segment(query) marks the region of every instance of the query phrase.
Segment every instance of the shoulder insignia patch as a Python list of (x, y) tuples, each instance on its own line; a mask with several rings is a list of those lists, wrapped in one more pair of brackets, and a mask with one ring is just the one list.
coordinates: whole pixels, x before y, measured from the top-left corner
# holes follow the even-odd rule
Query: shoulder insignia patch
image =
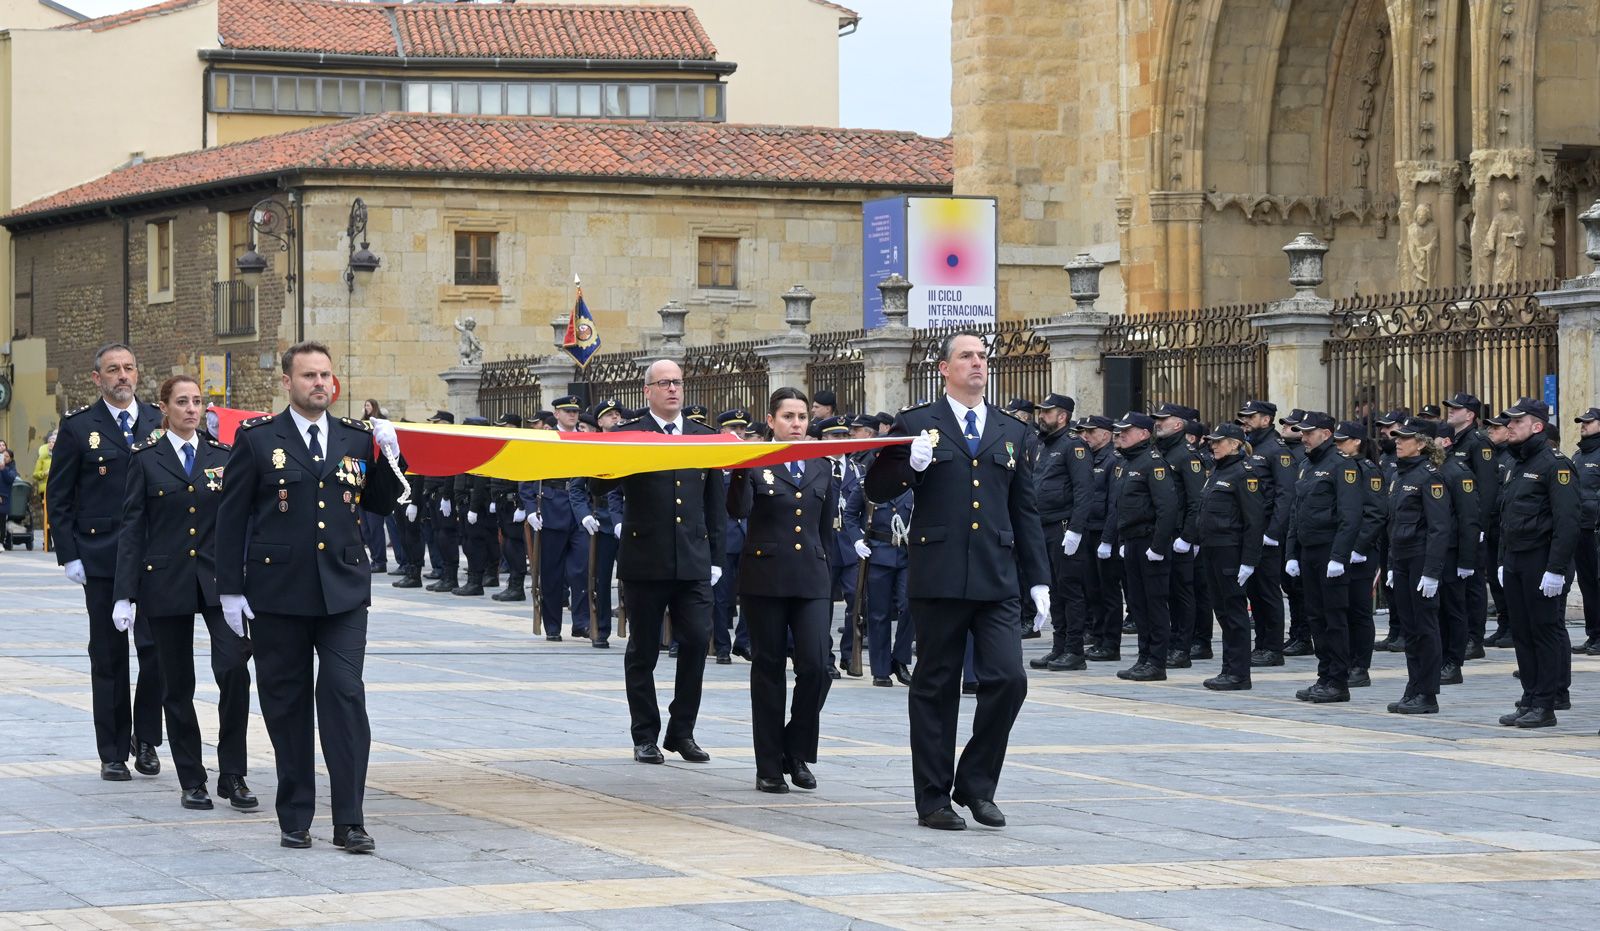
[(1191, 459), (1189, 464), (1192, 472), (1199, 473), (1202, 471), (1202, 462), (1198, 459)]
[(1292, 466), (1292, 455), (1287, 453), (1280, 454), (1280, 465), (1286, 468)]
[(1556, 469), (1556, 475), (1557, 481), (1562, 485), (1566, 485), (1570, 483), (1571, 477), (1571, 471), (1568, 469)]
[(353, 419), (348, 417), (340, 417), (341, 422), (347, 426), (367, 432), (371, 432), (372, 428), (370, 423), (366, 421)]
[(155, 447), (156, 442), (154, 437), (144, 442), (133, 444), (130, 448), (131, 452), (136, 453), (144, 451)]
[(212, 438), (208, 439), (208, 443), (211, 447), (226, 451), (232, 450), (230, 446), (216, 439)]
[(266, 414), (259, 417), (249, 419), (239, 424), (239, 429), (249, 429), (272, 421), (274, 415), (270, 414)]
[(1474, 491), (1475, 481), (1472, 479), (1463, 479), (1461, 482), (1461, 487), (1464, 493), (1470, 494)]
[(94, 404), (88, 404), (69, 411), (64, 416), (64, 418), (70, 418), (89, 410)]
[(1166, 471), (1165, 467), (1157, 466), (1152, 469), (1153, 480), (1160, 481), (1164, 480)]
[(1078, 447), (1074, 447), (1074, 453), (1076, 458), (1081, 460), (1086, 458), (1087, 451), (1085, 447), (1080, 446)]
[(933, 402), (931, 401), (921, 401), (917, 403), (908, 405), (900, 409), (900, 414), (908, 411), (919, 410), (931, 406)]
[(1259, 491), (1259, 479), (1251, 477), (1246, 479), (1246, 484), (1247, 490), (1251, 493), (1255, 493)]
[(1430, 492), (1433, 498), (1438, 499), (1442, 499), (1444, 495), (1444, 485), (1439, 483), (1430, 484)]
[(1486, 446), (1481, 449), (1482, 458), (1486, 461), (1491, 461), (1493, 458), (1494, 452), (1493, 448), (1489, 446)]
[(1357, 480), (1358, 472), (1356, 469), (1347, 469), (1343, 471), (1344, 482), (1351, 484), (1355, 484)]
[(1381, 476), (1375, 476), (1369, 479), (1371, 490), (1375, 492), (1382, 492), (1382, 480)]

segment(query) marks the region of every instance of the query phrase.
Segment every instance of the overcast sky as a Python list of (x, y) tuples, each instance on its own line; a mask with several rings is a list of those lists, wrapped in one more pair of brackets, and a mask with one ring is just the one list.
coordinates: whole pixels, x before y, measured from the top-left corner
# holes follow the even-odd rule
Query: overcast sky
[[(840, 39), (841, 123), (848, 127), (910, 130), (933, 136), (945, 136), (950, 131), (950, 28), (952, 0), (840, 0), (863, 16), (857, 33)], [(67, 6), (87, 15), (97, 16), (148, 5), (152, 0), (63, 0)], [(754, 16), (758, 4), (751, 2)]]

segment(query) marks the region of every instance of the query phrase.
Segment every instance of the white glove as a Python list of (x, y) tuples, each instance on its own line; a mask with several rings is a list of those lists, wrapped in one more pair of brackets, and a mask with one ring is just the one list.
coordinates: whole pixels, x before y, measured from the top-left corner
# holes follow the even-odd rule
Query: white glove
[(1237, 585), (1243, 587), (1255, 572), (1255, 567), (1246, 565), (1242, 565), (1239, 569), (1237, 577)]
[(1421, 576), (1417, 586), (1417, 590), (1424, 598), (1429, 599), (1433, 598), (1437, 595), (1439, 584), (1438, 580), (1432, 578), (1427, 576)]
[(1478, 540), (1481, 543), (1485, 542), (1486, 537), (1484, 532), (1480, 532)]
[(64, 567), (65, 574), (69, 581), (73, 582), (80, 585), (86, 585), (87, 577), (81, 559), (75, 559), (69, 561)]
[(440, 511), (441, 515), (448, 518), (452, 513), (452, 505), (450, 499), (445, 499), (440, 501)]
[(1497, 569), (1497, 580), (1502, 587), (1504, 586), (1504, 567), (1500, 565)]
[(1341, 578), (1345, 573), (1345, 565), (1337, 561), (1329, 561), (1326, 572), (1326, 578), (1331, 579)]
[(622, 537), (622, 523), (619, 521), (614, 524), (614, 535), (619, 541)]
[(1353, 565), (1358, 565), (1367, 562), (1367, 557), (1359, 552), (1352, 551), (1350, 559), (1350, 563)]
[(380, 449), (386, 457), (398, 457), (400, 449), (396, 432), (389, 420), (379, 419), (373, 419), (371, 423), (373, 435), (378, 444)]
[(226, 625), (238, 636), (245, 637), (245, 631), (244, 618), (255, 619), (254, 615), (244, 595), (220, 595), (221, 605)]
[(1101, 543), (1097, 548), (1096, 555), (1098, 559), (1105, 560), (1111, 558), (1112, 554), (1112, 546), (1108, 543)]
[(1065, 555), (1072, 556), (1076, 554), (1082, 542), (1082, 534), (1071, 531), (1067, 531), (1064, 536), (1063, 545), (1063, 551)]
[(1174, 540), (1172, 547), (1173, 551), (1179, 554), (1187, 554), (1193, 549), (1192, 545), (1180, 537)]
[(414, 504), (408, 504), (405, 511), (405, 515), (408, 522), (416, 522), (418, 513), (418, 507)]
[(1036, 614), (1033, 625), (1033, 631), (1038, 632), (1042, 631), (1050, 617), (1050, 594), (1048, 585), (1035, 585), (1030, 588), (1030, 596), (1036, 610)]
[(860, 559), (869, 559), (871, 555), (871, 549), (863, 539), (857, 539), (854, 544), (854, 550)]
[(723, 574), (722, 568), (718, 566), (712, 566), (710, 572), (710, 583), (713, 587), (719, 582)]
[(1553, 598), (1561, 595), (1565, 585), (1565, 577), (1547, 571), (1543, 575), (1540, 582), (1540, 591), (1544, 596)]
[(913, 441), (910, 446), (909, 457), (909, 464), (913, 471), (920, 472), (925, 470), (932, 462), (934, 445), (932, 439), (927, 431), (922, 431)]
[(1300, 563), (1295, 559), (1290, 559), (1285, 564), (1284, 572), (1290, 577), (1297, 578), (1301, 575)]
[(1119, 558), (1126, 558), (1126, 550), (1125, 545), (1119, 544), (1117, 548), (1117, 554)]
[(120, 599), (115, 602), (111, 614), (111, 618), (116, 631), (125, 632), (133, 626), (135, 615), (135, 610), (132, 602), (126, 599)]
[(513, 518), (515, 523), (523, 523), (527, 518), (527, 512), (523, 509), (519, 507), (514, 512)]
[(478, 519), (478, 515), (476, 511), (470, 510), (466, 512), (466, 520), (469, 525), (475, 525)]
[(592, 536), (598, 532), (599, 528), (599, 521), (592, 514), (584, 516), (581, 522), (583, 529)]
[(1263, 538), (1263, 545), (1267, 547), (1276, 547), (1280, 546), (1280, 542), (1268, 536), (1264, 535)]
[(543, 522), (542, 515), (536, 511), (526, 515), (527, 523), (531, 525), (536, 532), (542, 531)]
[(497, 506), (496, 502), (491, 501), (488, 506), (488, 513), (493, 514), (497, 514)]
[(1151, 548), (1147, 548), (1145, 555), (1148, 561), (1153, 562), (1163, 562), (1165, 557), (1157, 553)]
[(1385, 586), (1392, 589), (1394, 584), (1394, 573), (1392, 569), (1386, 572), (1385, 581)]
[(1458, 568), (1456, 572), (1458, 579), (1464, 580), (1472, 577), (1475, 571), (1472, 569), (1462, 568)]

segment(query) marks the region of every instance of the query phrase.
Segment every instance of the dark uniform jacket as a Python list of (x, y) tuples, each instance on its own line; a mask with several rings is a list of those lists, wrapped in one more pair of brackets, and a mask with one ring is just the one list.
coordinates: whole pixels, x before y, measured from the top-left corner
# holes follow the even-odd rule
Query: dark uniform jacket
[(1423, 456), (1396, 460), (1395, 475), (1391, 480), (1388, 499), (1389, 565), (1400, 559), (1423, 554), (1422, 575), (1439, 581), (1448, 567), (1449, 551), (1454, 530), (1449, 492), (1442, 472)]
[(1260, 564), (1266, 518), (1267, 497), (1264, 491), (1270, 480), (1263, 481), (1255, 458), (1239, 453), (1219, 460), (1210, 476), (1205, 481), (1200, 495), (1199, 536), (1206, 546), (1237, 546), (1240, 550), (1240, 565), (1254, 567)]
[(115, 599), (135, 602), (150, 616), (192, 616), (206, 606), (220, 605), (216, 583), (216, 521), (230, 448), (198, 431), (194, 436), (195, 458), (192, 474), (186, 474), (181, 456), (166, 437), (158, 436), (135, 446), (126, 487), (113, 591)]
[(514, 515), (516, 510), (521, 506), (518, 491), (518, 483), (511, 480), (490, 478), (488, 482), (488, 498), (495, 508), (495, 518), (509, 521)]
[(1267, 520), (1264, 535), (1281, 544), (1286, 540), (1288, 523), (1291, 514), (1298, 471), (1296, 457), (1269, 426), (1252, 434), (1251, 442), (1254, 453), (1262, 459), (1266, 467), (1259, 476), (1267, 508)]
[(1479, 549), (1481, 502), (1493, 492), (1478, 485), (1478, 481), (1464, 461), (1451, 456), (1438, 468), (1448, 487), (1454, 528), (1445, 569), (1453, 575), (1457, 568), (1477, 569)]
[(804, 461), (804, 472), (797, 484), (786, 464), (769, 468), (733, 470), (729, 476), (726, 497), (726, 513), (733, 518), (747, 520), (747, 538), (740, 556), (738, 592), (743, 595), (827, 600), (831, 595), (832, 576), (827, 553), (834, 542), (838, 495), (831, 463), (824, 458)]
[(1571, 456), (1579, 487), (1581, 506), (1581, 529), (1591, 531), (1600, 527), (1600, 435), (1580, 438), (1577, 451)]
[[(848, 499), (843, 521), (845, 537), (850, 541), (865, 540), (871, 549), (870, 565), (904, 569), (907, 565), (907, 534), (913, 516), (914, 492), (909, 490), (885, 504), (876, 504), (868, 500), (863, 483), (854, 490)], [(897, 538), (895, 530), (897, 517), (901, 531)], [(865, 464), (869, 469), (872, 457), (868, 456)]]
[(1082, 532), (1083, 526), (1070, 524), (1075, 513), (1083, 515), (1083, 521), (1087, 523), (1094, 483), (1091, 452), (1087, 444), (1070, 429), (1065, 427), (1042, 437), (1037, 476), (1038, 486), (1038, 504), (1041, 520), (1045, 524), (1067, 522), (1071, 529)]
[(616, 520), (621, 511), (621, 502), (620, 493), (614, 488), (603, 494), (594, 492), (585, 479), (575, 478), (568, 481), (568, 495), (576, 520), (581, 524), (583, 518), (593, 515), (599, 523), (599, 533), (613, 533)]
[(1514, 459), (1501, 499), (1500, 534), (1501, 564), (1507, 554), (1549, 547), (1546, 571), (1564, 576), (1569, 573), (1580, 527), (1578, 482), (1572, 462), (1551, 446), (1543, 433), (1535, 433), (1526, 442), (1509, 447)]
[(1177, 534), (1193, 546), (1199, 543), (1198, 523), (1200, 500), (1206, 477), (1205, 465), (1194, 448), (1188, 443), (1186, 437), (1181, 432), (1167, 437), (1155, 439), (1154, 444), (1171, 469), (1177, 480), (1175, 484), (1182, 494), (1181, 501), (1183, 517)]
[(1181, 527), (1183, 516), (1183, 494), (1171, 467), (1149, 440), (1141, 444), (1116, 451), (1121, 460), (1113, 468), (1106, 528), (1103, 540), (1115, 549), (1125, 541), (1150, 539), (1149, 548), (1159, 555), (1166, 556)]
[(1081, 500), (1076, 500), (1068, 525), (1071, 530), (1079, 533), (1103, 531), (1106, 525), (1112, 479), (1119, 458), (1112, 444), (1108, 443), (1098, 450), (1089, 449), (1085, 456), (1090, 465), (1090, 476), (1087, 495)]
[[(112, 578), (116, 571), (117, 539), (125, 501), (124, 491), (133, 453), (103, 400), (67, 413), (60, 422), (45, 491), (48, 516), (58, 564), (64, 566), (75, 559), (82, 560), (86, 576)], [(162, 416), (156, 407), (135, 401), (133, 431), (136, 442), (161, 427)]]
[(453, 503), (453, 514), (459, 514), (464, 522), (466, 513), (471, 512), (477, 514), (477, 521), (481, 524), (489, 517), (487, 509), (490, 497), (490, 478), (463, 473), (454, 477), (452, 493)]
[(370, 604), (371, 578), (369, 559), (358, 520), (357, 507), (379, 516), (390, 514), (400, 493), (400, 479), (376, 450), (370, 426), (361, 421), (327, 415), (323, 462), (315, 463), (288, 410), (241, 423), (227, 465), (217, 529), (217, 582), (219, 594), (244, 594), (255, 612), (318, 617), (346, 612)]
[[(745, 518), (735, 516), (729, 506), (725, 526), (723, 552), (733, 556), (742, 553), (747, 539), (747, 522)], [(722, 470), (721, 474), (725, 494), (731, 485), (733, 476), (736, 470)]]
[(1476, 427), (1468, 427), (1454, 436), (1448, 459), (1458, 463), (1468, 471), (1476, 489), (1474, 502), (1479, 509), (1475, 519), (1480, 529), (1489, 525), (1494, 513), (1493, 495), (1484, 492), (1496, 487), (1497, 471), (1495, 460), (1497, 452), (1484, 433)]
[(937, 401), (908, 408), (897, 416), (889, 436), (916, 436), (924, 430), (939, 431), (932, 462), (922, 473), (909, 468), (909, 445), (888, 446), (879, 452), (866, 476), (866, 496), (873, 501), (887, 504), (913, 489), (915, 502), (910, 537), (909, 591), (917, 598), (945, 598), (1000, 602), (1018, 597), (1020, 579), (1023, 588), (1049, 584), (1050, 576), (1035, 495), (1035, 482), (1025, 454), (1030, 427), (992, 405), (986, 405), (985, 421), (976, 456), (972, 456), (945, 395)]
[(836, 568), (856, 565), (858, 558), (853, 548), (854, 538), (842, 533), (842, 519), (849, 498), (862, 483), (864, 471), (858, 461), (847, 456), (840, 460), (825, 460), (833, 473), (836, 498), (834, 514), (839, 521), (829, 543), (829, 554), (831, 567)]
[[(602, 494), (621, 489), (623, 532), (618, 550), (617, 577), (623, 581), (710, 581), (712, 565), (724, 566), (725, 495), (719, 469), (682, 469), (629, 475), (620, 479), (584, 479), (590, 492)], [(615, 432), (662, 432), (654, 417), (648, 414), (618, 426)], [(715, 435), (717, 431), (686, 418), (683, 422), (683, 435)]]
[(1360, 470), (1360, 483), (1362, 488), (1363, 516), (1361, 527), (1358, 533), (1354, 551), (1362, 554), (1370, 562), (1378, 557), (1387, 520), (1387, 506), (1385, 482), (1381, 468), (1377, 463), (1363, 457), (1353, 460)]
[(1349, 565), (1349, 555), (1354, 549), (1360, 533), (1363, 518), (1362, 477), (1359, 465), (1338, 452), (1331, 440), (1308, 452), (1298, 476), (1286, 554), (1289, 559), (1299, 559), (1304, 546), (1331, 546), (1330, 560)]
[(451, 501), (451, 516), (444, 520), (454, 520), (457, 516), (453, 501), (453, 492), (456, 476), (427, 476), (422, 481), (421, 501), (419, 508), (419, 519), (424, 519), (441, 514), (440, 506), (443, 501)]

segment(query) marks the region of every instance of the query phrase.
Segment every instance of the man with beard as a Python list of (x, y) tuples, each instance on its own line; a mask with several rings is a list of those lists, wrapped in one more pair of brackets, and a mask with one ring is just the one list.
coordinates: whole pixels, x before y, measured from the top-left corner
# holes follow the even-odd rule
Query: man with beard
[(1195, 551), (1198, 541), (1199, 506), (1206, 475), (1203, 461), (1188, 441), (1186, 431), (1190, 408), (1166, 402), (1153, 415), (1155, 426), (1155, 446), (1169, 466), (1180, 494), (1181, 519), (1177, 535), (1173, 541), (1169, 573), (1169, 602), (1171, 625), (1166, 668), (1191, 668), (1190, 647), (1195, 629), (1197, 584)]
[(1075, 512), (1083, 511), (1087, 523), (1087, 507), (1093, 492), (1093, 469), (1089, 447), (1070, 427), (1076, 402), (1070, 397), (1052, 392), (1034, 409), (1042, 439), (1037, 475), (1038, 481), (1037, 499), (1051, 569), (1052, 647), (1048, 653), (1029, 662), (1032, 668), (1056, 671), (1085, 670), (1084, 646), (1086, 622), (1090, 616), (1084, 569), (1097, 542), (1083, 552), (1084, 528), (1070, 524)]
[(1251, 667), (1283, 666), (1284, 628), (1283, 542), (1286, 538), (1297, 472), (1294, 456), (1273, 427), (1278, 408), (1269, 401), (1249, 400), (1238, 412), (1239, 422), (1258, 461), (1256, 475), (1265, 507), (1265, 527), (1262, 541), (1263, 551), (1255, 570), (1244, 584), (1255, 626), (1255, 648), (1250, 657)]
[[(1459, 392), (1444, 402), (1447, 423), (1452, 434), (1450, 456), (1470, 473), (1476, 487), (1486, 493), (1478, 494), (1476, 502), (1479, 512), (1475, 520), (1480, 529), (1486, 527), (1493, 504), (1490, 500), (1498, 487), (1493, 483), (1496, 476), (1493, 447), (1477, 424), (1482, 403), (1475, 395)], [(1489, 599), (1488, 585), (1498, 586), (1497, 581), (1491, 582), (1493, 559), (1486, 547), (1477, 546), (1474, 565), (1461, 567), (1474, 571), (1465, 581), (1465, 607), (1468, 626), (1465, 659), (1483, 658), (1484, 654), (1482, 643), (1486, 628)], [(1600, 590), (1596, 590), (1596, 598), (1600, 600)]]
[(1135, 681), (1164, 681), (1171, 621), (1169, 601), (1170, 571), (1168, 561), (1184, 520), (1182, 492), (1177, 486), (1178, 480), (1151, 440), (1155, 422), (1149, 415), (1131, 411), (1114, 425), (1114, 439), (1120, 459), (1113, 474), (1106, 531), (1098, 552), (1103, 559), (1115, 552), (1123, 559), (1124, 588), (1129, 614), (1137, 629), (1138, 651), (1135, 664), (1117, 673), (1118, 678)]
[(1364, 519), (1360, 468), (1336, 450), (1332, 437), (1336, 422), (1324, 411), (1307, 412), (1297, 427), (1308, 455), (1300, 470), (1287, 545), (1286, 575), (1303, 579), (1306, 609), (1318, 659), (1317, 683), (1296, 693), (1298, 699), (1314, 703), (1347, 702), (1350, 671), (1349, 618), (1350, 581), (1346, 571)]

